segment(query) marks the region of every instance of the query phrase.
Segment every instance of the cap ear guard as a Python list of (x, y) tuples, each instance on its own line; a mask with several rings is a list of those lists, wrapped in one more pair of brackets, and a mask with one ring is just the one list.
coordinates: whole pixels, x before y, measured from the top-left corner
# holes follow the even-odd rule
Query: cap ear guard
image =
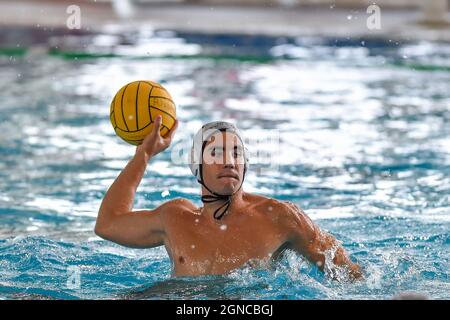
[(247, 170), (249, 166), (249, 152), (247, 148), (247, 147), (244, 146), (244, 169)]
[(200, 182), (199, 161), (196, 161), (195, 156), (195, 147), (193, 146), (190, 151), (189, 158), (189, 167), (192, 173), (192, 174), (198, 179), (196, 180)]
[(202, 156), (203, 131), (205, 126), (201, 126), (203, 127), (198, 131), (194, 137), (192, 146), (189, 155), (189, 166), (192, 173), (197, 179), (198, 182), (201, 182), (200, 171), (200, 170), (199, 166), (202, 160), (201, 158)]

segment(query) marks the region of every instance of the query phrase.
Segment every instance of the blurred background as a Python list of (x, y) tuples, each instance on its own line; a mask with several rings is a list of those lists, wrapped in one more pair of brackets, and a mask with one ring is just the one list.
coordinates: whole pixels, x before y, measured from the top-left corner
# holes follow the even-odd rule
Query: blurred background
[[(435, 299), (449, 299), (450, 189), (450, 45), (449, 0), (434, 0), (332, 1), (320, 0), (102, 1), (24, 1), (0, 1), (0, 299), (155, 298), (344, 299), (385, 299), (404, 291), (416, 291)], [(115, 92), (127, 82), (144, 78), (162, 83), (173, 96), (181, 124), (173, 144), (189, 145), (193, 133), (205, 122), (222, 119), (236, 123), (248, 137), (266, 138), (277, 132), (281, 139), (277, 149), (263, 143), (251, 146), (251, 169), (244, 184), (244, 190), (296, 203), (322, 227), (340, 239), (352, 258), (360, 263), (368, 274), (365, 282), (349, 285), (330, 281), (300, 257), (288, 252), (275, 271), (254, 271), (244, 268), (224, 277), (170, 280), (170, 261), (163, 247), (146, 250), (127, 249), (98, 238), (93, 232), (97, 212), (105, 192), (136, 151), (116, 136), (109, 120), (109, 106)], [(171, 162), (172, 147), (152, 160), (135, 197), (135, 209), (152, 208), (175, 197), (186, 197), (200, 206), (199, 187), (186, 165)], [(257, 160), (259, 152), (272, 152), (275, 166)]]
[(178, 29), (211, 32), (258, 33), (283, 35), (292, 34), (319, 33), (349, 35), (348, 33), (369, 34), (365, 25), (367, 8), (374, 4), (383, 9), (384, 21), (383, 27), (377, 34), (399, 34), (411, 37), (419, 37), (423, 34), (438, 34), (429, 29), (427, 33), (416, 24), (426, 24), (444, 32), (448, 26), (448, 0), (433, 0), (429, 1), (411, 0), (381, 0), (377, 1), (361, 0), (249, 0), (242, 1), (234, 0), (167, 0), (163, 1), (153, 0), (101, 0), (61, 1), (20, 0), (16, 1), (0, 1), (2, 10), (0, 16), (2, 25), (31, 25), (50, 28), (65, 27), (68, 15), (65, 10), (72, 4), (80, 7), (82, 18), (82, 29), (87, 30), (107, 24), (120, 22), (126, 25), (145, 24), (158, 28)]

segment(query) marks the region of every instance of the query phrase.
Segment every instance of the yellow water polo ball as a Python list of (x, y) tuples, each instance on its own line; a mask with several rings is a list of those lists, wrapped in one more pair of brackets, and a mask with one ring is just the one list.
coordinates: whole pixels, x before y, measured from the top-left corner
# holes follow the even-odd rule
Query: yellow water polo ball
[(115, 131), (118, 136), (127, 142), (134, 145), (138, 145), (143, 141), (144, 137), (152, 131), (154, 121), (158, 115), (162, 115), (162, 122), (160, 132), (163, 137), (167, 135), (174, 125), (176, 117), (176, 107), (170, 94), (161, 84), (151, 81), (134, 81), (123, 86), (116, 94), (111, 102), (110, 111), (110, 120)]

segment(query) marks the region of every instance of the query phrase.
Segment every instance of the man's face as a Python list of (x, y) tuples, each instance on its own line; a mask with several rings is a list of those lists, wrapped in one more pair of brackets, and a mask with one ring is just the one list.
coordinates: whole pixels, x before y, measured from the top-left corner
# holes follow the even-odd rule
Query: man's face
[(244, 176), (244, 151), (242, 143), (238, 137), (233, 133), (216, 131), (208, 140), (203, 153), (203, 179), (208, 188), (217, 193), (225, 195), (230, 195), (239, 189)]

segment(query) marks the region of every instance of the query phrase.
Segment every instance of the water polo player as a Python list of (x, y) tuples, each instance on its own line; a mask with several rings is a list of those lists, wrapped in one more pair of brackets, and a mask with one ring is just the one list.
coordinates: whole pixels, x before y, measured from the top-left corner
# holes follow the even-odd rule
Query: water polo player
[(195, 135), (190, 156), (190, 168), (201, 187), (203, 207), (199, 208), (189, 200), (183, 198), (171, 200), (151, 210), (133, 211), (133, 202), (136, 190), (145, 172), (148, 163), (154, 156), (167, 148), (171, 142), (178, 125), (178, 121), (166, 137), (160, 136), (161, 117), (155, 119), (155, 128), (136, 149), (135, 154), (108, 190), (101, 204), (95, 228), (96, 234), (103, 238), (127, 247), (138, 248), (151, 248), (164, 245), (173, 265), (172, 274), (176, 276), (188, 276), (212, 274), (223, 274), (245, 265), (269, 266), (271, 262), (276, 261), (285, 249), (290, 249), (300, 254), (332, 276), (336, 276), (336, 271), (341, 270), (352, 279), (361, 277), (360, 267), (349, 259), (343, 248), (333, 236), (323, 231), (299, 208), (291, 203), (245, 192), (242, 186), (248, 167), (248, 154), (237, 128), (232, 124), (220, 121), (208, 123)]

